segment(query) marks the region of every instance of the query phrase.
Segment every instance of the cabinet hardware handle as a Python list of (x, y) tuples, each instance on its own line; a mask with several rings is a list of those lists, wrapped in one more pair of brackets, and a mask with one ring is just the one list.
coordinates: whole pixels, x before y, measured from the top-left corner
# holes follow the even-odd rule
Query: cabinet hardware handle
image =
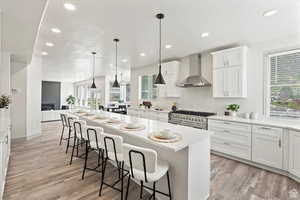
[(271, 128), (265, 127), (261, 127), (261, 129), (267, 130), (271, 130)]
[(231, 123), (228, 122), (224, 122), (224, 124), (229, 125)]
[(231, 132), (228, 130), (224, 130), (224, 132), (229, 133)]
[(279, 148), (281, 148), (282, 143), (281, 145), (281, 139), (279, 139), (278, 146), (279, 144)]
[(225, 142), (224, 141), (224, 145), (231, 145), (229, 143)]

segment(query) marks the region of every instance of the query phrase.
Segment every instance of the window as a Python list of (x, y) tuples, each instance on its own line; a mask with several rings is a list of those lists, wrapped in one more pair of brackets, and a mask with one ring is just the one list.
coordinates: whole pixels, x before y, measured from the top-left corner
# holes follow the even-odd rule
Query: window
[(300, 50), (297, 50), (275, 54), (269, 56), (269, 74), (270, 78), (269, 83), (269, 102), (268, 109), (271, 116), (289, 117), (296, 118), (300, 118)]
[(112, 87), (113, 83), (114, 82), (110, 82), (110, 101), (113, 102), (119, 102), (120, 100), (120, 88), (116, 88)]
[(152, 75), (148, 76), (146, 75), (144, 76), (140, 76), (139, 81), (140, 95), (140, 99), (147, 100), (155, 99), (157, 98), (158, 90), (157, 86), (154, 83), (156, 76), (157, 75)]
[(113, 102), (117, 102), (122, 103), (129, 102), (130, 100), (130, 84), (126, 83), (120, 83), (120, 88), (114, 88), (112, 87), (113, 83), (114, 82), (110, 82), (110, 101)]

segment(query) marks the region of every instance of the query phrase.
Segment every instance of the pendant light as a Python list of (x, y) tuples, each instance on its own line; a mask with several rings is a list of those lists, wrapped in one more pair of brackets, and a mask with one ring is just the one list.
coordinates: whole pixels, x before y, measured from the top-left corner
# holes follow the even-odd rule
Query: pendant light
[(165, 84), (165, 82), (161, 72), (161, 22), (164, 17), (164, 14), (160, 13), (156, 15), (156, 18), (159, 19), (159, 72), (154, 83), (155, 84), (160, 85)]
[(96, 89), (95, 80), (95, 58), (96, 52), (92, 52), (93, 58), (93, 81), (91, 87), (91, 89)]
[(116, 52), (115, 56), (116, 56), (115, 60), (116, 64), (116, 69), (115, 80), (112, 86), (112, 87), (116, 88), (120, 88), (120, 86), (117, 79), (117, 66), (118, 62), (117, 57), (117, 49), (118, 45), (117, 47), (119, 40), (120, 39), (116, 39), (112, 40), (116, 43), (115, 44), (116, 49), (115, 47)]

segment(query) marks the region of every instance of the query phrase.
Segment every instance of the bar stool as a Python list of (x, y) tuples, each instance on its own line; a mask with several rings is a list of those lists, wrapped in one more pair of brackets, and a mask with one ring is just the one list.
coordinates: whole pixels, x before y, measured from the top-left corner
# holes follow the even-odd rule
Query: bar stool
[[(100, 135), (104, 132), (103, 128), (94, 126), (87, 126), (85, 131), (82, 132), (87, 134), (83, 134), (84, 140), (85, 138), (86, 144), (85, 159), (83, 171), (82, 176), (82, 180), (83, 180), (85, 175), (85, 171), (88, 170), (97, 172), (101, 173), (103, 171), (99, 171), (98, 169), (103, 163), (103, 149), (104, 145), (101, 143), (100, 142)], [(91, 168), (87, 167), (87, 165), (88, 155), (90, 151), (96, 151), (98, 154), (98, 163), (96, 167), (95, 168)], [(100, 159), (102, 158), (102, 163), (100, 163)]]
[(61, 113), (60, 116), (62, 124), (62, 129), (59, 145), (63, 144), (62, 143), (62, 140), (68, 140), (68, 138), (64, 138), (64, 133), (65, 129), (68, 129), (69, 128), (67, 120), (67, 118), (66, 114)]
[[(66, 140), (67, 141), (66, 152), (67, 154), (68, 152), (68, 150), (70, 146), (70, 139), (74, 138), (72, 136), (71, 138), (71, 133), (73, 128), (72, 127), (72, 121), (76, 119), (80, 119), (76, 116), (64, 113), (61, 113), (60, 116), (61, 116), (62, 126), (63, 126), (61, 135), (60, 140), (60, 146), (62, 141), (62, 140)], [(68, 133), (68, 135), (65, 139), (64, 137), (64, 133), (66, 129)]]
[[(99, 191), (99, 196), (101, 196), (103, 185), (105, 185), (111, 188), (120, 192), (121, 194), (121, 200), (123, 200), (123, 191), (124, 191), (123, 187), (123, 183), (124, 177), (128, 175), (129, 173), (128, 171), (124, 169), (124, 164), (122, 151), (123, 139), (121, 136), (114, 135), (103, 133), (101, 134), (100, 135), (100, 142), (104, 144), (104, 162), (102, 166), (102, 176), (101, 183)], [(117, 166), (119, 172), (119, 176), (117, 180), (117, 181), (112, 184), (111, 185), (105, 182), (105, 174), (108, 160), (115, 162)], [(120, 182), (121, 180), (121, 188), (119, 188), (115, 187), (116, 184)], [(124, 173), (125, 170), (125, 175)]]
[[(172, 199), (171, 192), (169, 172), (169, 166), (167, 162), (163, 161), (157, 159), (157, 152), (151, 149), (144, 148), (127, 144), (123, 144), (123, 149), (124, 161), (127, 166), (130, 167), (130, 173), (128, 181), (125, 200), (127, 200), (131, 177), (141, 183), (140, 198), (142, 198), (143, 192), (143, 188), (149, 189), (154, 192), (152, 194), (150, 198), (151, 200), (152, 196), (154, 200), (155, 200), (157, 193), (164, 195)], [(156, 190), (156, 182), (161, 179), (165, 175), (167, 175), (168, 193), (169, 194)], [(146, 183), (153, 183), (153, 187), (151, 188), (143, 184)]]
[(73, 124), (74, 134), (74, 140), (72, 151), (70, 162), (70, 165), (72, 165), (73, 158), (74, 156), (74, 152), (75, 148), (77, 149), (76, 156), (77, 158), (81, 158), (86, 154), (79, 155), (79, 146), (83, 146), (84, 143), (85, 145), (85, 140), (83, 136), (84, 132), (85, 131), (83, 131), (86, 126), (86, 122), (82, 120), (75, 120), (71, 123)]

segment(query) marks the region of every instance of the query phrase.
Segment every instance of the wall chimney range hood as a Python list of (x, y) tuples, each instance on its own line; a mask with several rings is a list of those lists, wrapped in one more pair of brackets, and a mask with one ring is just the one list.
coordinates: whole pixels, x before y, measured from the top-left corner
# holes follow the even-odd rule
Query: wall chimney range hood
[(202, 75), (201, 62), (201, 55), (199, 54), (194, 54), (189, 56), (189, 76), (182, 81), (176, 84), (179, 87), (187, 88), (190, 87), (207, 87), (211, 86), (211, 82), (210, 84)]

